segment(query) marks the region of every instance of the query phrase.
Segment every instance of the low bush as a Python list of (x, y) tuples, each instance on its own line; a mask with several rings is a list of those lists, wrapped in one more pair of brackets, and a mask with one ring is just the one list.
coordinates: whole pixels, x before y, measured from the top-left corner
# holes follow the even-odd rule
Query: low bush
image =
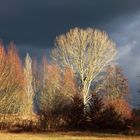
[(107, 105), (105, 107), (104, 111), (102, 113), (102, 118), (101, 122), (102, 120), (101, 126), (104, 127), (112, 128), (117, 129), (121, 129), (128, 128), (131, 123), (132, 115), (132, 111), (128, 103), (123, 99), (115, 99), (117, 100), (107, 101)]

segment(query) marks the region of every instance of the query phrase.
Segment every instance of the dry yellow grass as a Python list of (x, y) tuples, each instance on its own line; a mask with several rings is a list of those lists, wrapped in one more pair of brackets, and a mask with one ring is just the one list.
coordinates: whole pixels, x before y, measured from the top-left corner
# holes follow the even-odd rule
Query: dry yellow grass
[(64, 133), (66, 132), (49, 133), (43, 133), (39, 134), (35, 133), (18, 133), (20, 134), (12, 133), (7, 133), (1, 132), (0, 135), (0, 140), (140, 140), (140, 136), (131, 136), (117, 135), (101, 134), (96, 133), (80, 132), (70, 132)]

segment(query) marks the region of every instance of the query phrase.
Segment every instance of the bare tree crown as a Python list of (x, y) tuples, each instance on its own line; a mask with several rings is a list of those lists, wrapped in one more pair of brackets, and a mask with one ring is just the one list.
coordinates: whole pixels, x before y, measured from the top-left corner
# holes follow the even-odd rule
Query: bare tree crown
[(84, 98), (87, 98), (88, 92), (89, 94), (89, 89), (92, 81), (96, 79), (99, 74), (104, 68), (106, 66), (115, 58), (116, 54), (116, 47), (114, 43), (104, 31), (102, 31), (90, 28), (85, 29), (73, 28), (75, 29), (71, 29), (68, 33), (61, 35), (56, 38), (56, 47), (52, 52), (52, 56), (54, 60), (58, 62), (61, 66), (64, 66), (72, 68), (76, 73), (78, 73), (82, 82), (83, 92)]

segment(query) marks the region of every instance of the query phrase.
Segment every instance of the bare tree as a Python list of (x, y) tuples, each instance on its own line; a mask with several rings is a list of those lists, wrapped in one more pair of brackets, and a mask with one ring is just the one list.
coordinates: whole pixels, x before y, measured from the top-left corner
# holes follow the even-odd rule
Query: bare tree
[(9, 46), (7, 53), (6, 52), (2, 43), (0, 43), (0, 113), (5, 114), (19, 113), (18, 112), (20, 107), (20, 103), (22, 98), (22, 93), (24, 85), (24, 80), (22, 68), (19, 56), (18, 55), (17, 51), (14, 44), (12, 42)]
[(123, 98), (127, 99), (125, 98), (129, 99), (130, 95), (129, 87), (128, 83), (128, 79), (124, 76), (121, 68), (117, 66), (108, 66), (106, 71), (106, 75), (104, 79), (104, 85), (103, 83), (104, 92), (106, 93), (106, 97), (110, 100), (123, 99)]
[[(66, 117), (67, 111), (68, 113), (69, 108), (65, 108), (71, 104), (75, 95), (77, 92), (77, 88), (75, 83), (75, 79), (73, 75), (73, 71), (71, 69), (65, 68), (67, 69), (62, 69), (57, 65), (48, 63), (46, 58), (44, 55), (42, 63), (42, 82), (41, 80), (42, 86), (41, 91), (39, 94), (39, 108), (41, 120), (45, 128), (47, 126), (49, 130), (52, 127), (56, 127), (63, 122), (64, 116)], [(45, 124), (46, 122), (46, 126)]]
[(58, 115), (61, 109), (61, 101), (63, 97), (59, 90), (60, 90), (61, 82), (61, 69), (58, 67), (57, 66), (48, 64), (45, 57), (43, 59), (43, 69), (42, 75), (43, 73), (42, 85), (42, 89), (40, 95), (39, 100), (40, 116), (42, 117), (41, 119), (44, 126), (45, 127), (47, 126), (49, 130), (53, 125), (55, 126), (57, 124), (56, 121), (57, 120), (59, 115)]
[(56, 47), (52, 52), (52, 56), (54, 60), (58, 62), (61, 66), (68, 67), (72, 68), (76, 74), (80, 77), (81, 83), (81, 87), (84, 103), (86, 105), (90, 97), (90, 88), (92, 81), (96, 80), (98, 78), (97, 77), (104, 68), (106, 66), (115, 58), (116, 54), (116, 48), (114, 42), (110, 39), (106, 33), (99, 30), (94, 29), (90, 28), (84, 30), (84, 29), (83, 29), (76, 28), (72, 29), (67, 33), (56, 38)]

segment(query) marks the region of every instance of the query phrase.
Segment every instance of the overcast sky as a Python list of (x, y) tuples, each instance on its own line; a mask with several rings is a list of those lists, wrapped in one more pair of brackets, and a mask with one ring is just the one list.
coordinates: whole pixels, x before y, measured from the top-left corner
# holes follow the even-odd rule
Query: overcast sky
[(132, 104), (137, 105), (140, 101), (140, 95), (136, 92), (138, 88), (138, 84), (140, 85), (140, 77), (138, 82), (138, 75), (140, 75), (140, 12), (140, 0), (0, 0), (0, 37), (7, 45), (10, 41), (14, 41), (16, 44), (21, 56), (25, 56), (25, 52), (29, 52), (33, 55), (39, 55), (44, 49), (48, 55), (50, 50), (54, 47), (54, 41), (56, 36), (62, 33), (67, 32), (70, 28), (77, 27), (84, 27), (82, 28), (91, 27), (98, 28), (106, 31), (115, 42), (119, 51), (119, 57), (118, 62), (123, 68), (127, 77), (128, 77), (132, 93)]

